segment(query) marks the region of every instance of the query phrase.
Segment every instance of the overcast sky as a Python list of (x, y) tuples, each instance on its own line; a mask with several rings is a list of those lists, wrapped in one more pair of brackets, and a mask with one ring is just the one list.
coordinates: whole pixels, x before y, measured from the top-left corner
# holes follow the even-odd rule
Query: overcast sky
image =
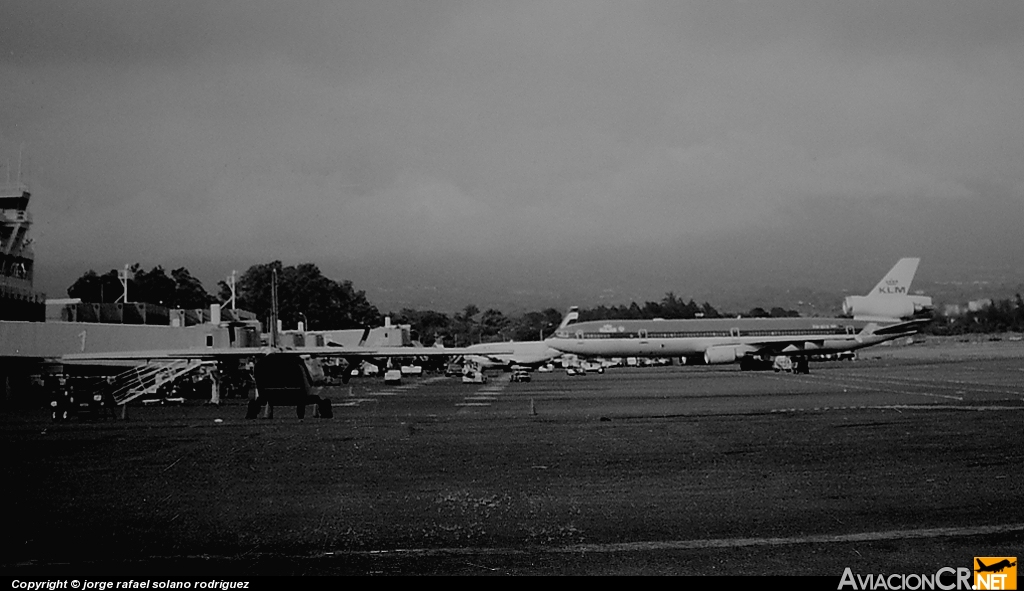
[(808, 276), (849, 271), (866, 291), (899, 256), (923, 256), (921, 275), (978, 261), (1020, 274), (1024, 213), (1024, 1), (1002, 1), (565, 1), (104, 1), (0, 1), (0, 162), (15, 168), (24, 144), (23, 175), (32, 188), (39, 287), (56, 296), (89, 267), (102, 272), (129, 262), (197, 269), (209, 288), (233, 267), (273, 261), (317, 263), (338, 280), (361, 268), (356, 287), (366, 287), (395, 262), (450, 273), (466, 261), (494, 265), (554, 258), (550, 272), (574, 266), (599, 269), (603, 260), (672, 272), (671, 261), (698, 258), (703, 266), (735, 273), (794, 259)]

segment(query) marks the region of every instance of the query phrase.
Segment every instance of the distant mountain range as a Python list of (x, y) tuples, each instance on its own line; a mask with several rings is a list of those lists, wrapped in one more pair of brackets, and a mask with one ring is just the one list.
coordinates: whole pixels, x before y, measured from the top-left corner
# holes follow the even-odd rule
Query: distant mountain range
[[(738, 313), (757, 307), (795, 309), (802, 314), (826, 316), (838, 313), (844, 296), (866, 294), (901, 255), (879, 255), (852, 261), (835, 261), (835, 257), (717, 256), (668, 257), (650, 254), (599, 254), (589, 257), (554, 256), (530, 260), (475, 260), (383, 259), (370, 262), (315, 262), (326, 276), (336, 280), (351, 280), (356, 289), (365, 291), (369, 301), (384, 313), (408, 308), (453, 313), (472, 303), (481, 309), (495, 308), (509, 315), (550, 308), (561, 310), (573, 305), (588, 307), (660, 301), (669, 291), (686, 300), (709, 303), (721, 312)], [(957, 264), (924, 256), (912, 289), (932, 296), (937, 306), (985, 298), (1004, 299), (1024, 292), (1024, 271), (1013, 265), (978, 266), (970, 262)], [(254, 262), (206, 261), (140, 261), (144, 267), (160, 264), (167, 268), (184, 266), (202, 279), (208, 292), (217, 294), (217, 283), (233, 269), (243, 272)], [(51, 297), (66, 297), (66, 288), (91, 267), (102, 274), (117, 265), (68, 265), (57, 267), (43, 264), (36, 284)], [(290, 265), (307, 261), (285, 261)]]

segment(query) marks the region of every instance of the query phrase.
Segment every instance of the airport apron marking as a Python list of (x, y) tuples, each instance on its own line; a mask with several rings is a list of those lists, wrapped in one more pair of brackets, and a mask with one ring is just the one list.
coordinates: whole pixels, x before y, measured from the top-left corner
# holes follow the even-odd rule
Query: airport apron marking
[(381, 397), (390, 397), (410, 392), (419, 388), (426, 384), (433, 383), (447, 378), (437, 376), (426, 379), (387, 388), (377, 391), (370, 391), (365, 394), (375, 398), (360, 398), (348, 399), (343, 402), (332, 403), (332, 407), (351, 407), (358, 406), (366, 402), (374, 402)]
[[(789, 378), (788, 381), (796, 381), (802, 383), (820, 385), (820, 383), (826, 381), (845, 388), (854, 389), (889, 392), (899, 394), (922, 396), (937, 398), (942, 398), (962, 401), (964, 397), (958, 396), (946, 395), (895, 389), (889, 388), (881, 384), (877, 381), (868, 385), (854, 384), (824, 379), (795, 379)], [(771, 375), (771, 379), (787, 379), (783, 376), (777, 376)]]
[(507, 381), (501, 380), (492, 382), (476, 390), (471, 394), (464, 397), (463, 401), (455, 404), (456, 407), (490, 407), (492, 403), (498, 399), (497, 395), (503, 392), (508, 383)]

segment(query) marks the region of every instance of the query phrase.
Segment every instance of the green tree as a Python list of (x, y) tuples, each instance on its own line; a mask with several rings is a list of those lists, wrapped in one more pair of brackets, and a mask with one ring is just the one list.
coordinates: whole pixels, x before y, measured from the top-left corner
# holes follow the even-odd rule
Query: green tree
[[(169, 278), (162, 266), (157, 266), (147, 272), (136, 262), (128, 268), (128, 302), (143, 302), (173, 308), (198, 308), (207, 306), (215, 300), (206, 292), (200, 281), (192, 276), (184, 267), (174, 270)], [(103, 275), (97, 275), (95, 271), (90, 270), (77, 279), (67, 291), (69, 297), (80, 298), (83, 302), (96, 303), (113, 303), (122, 297), (124, 290), (119, 277), (121, 271), (114, 269)]]
[[(123, 288), (119, 279), (117, 270), (113, 270), (103, 275), (99, 275), (93, 270), (89, 270), (76, 280), (67, 290), (68, 297), (78, 298), (87, 303), (113, 303), (122, 295)], [(129, 282), (129, 289), (132, 283)]]
[(284, 267), (280, 261), (252, 266), (238, 280), (236, 288), (239, 307), (252, 311), (262, 318), (269, 318), (271, 307), (271, 287), (273, 275), (277, 273), (278, 312), (279, 318), (285, 327), (295, 327), (299, 321), (305, 321), (308, 329), (323, 330), (379, 326), (382, 322), (382, 317), (377, 308), (366, 301), (365, 292), (355, 290), (351, 281), (338, 282), (323, 276), (317, 266), (309, 263)]
[(461, 313), (456, 313), (454, 319), (454, 337), (459, 346), (465, 346), (479, 342), (478, 336), (479, 332), (476, 321), (472, 318), (481, 312), (475, 304), (467, 304)]
[(439, 341), (447, 346), (453, 342), (452, 335), (452, 320), (446, 314), (430, 310), (426, 311), (419, 311), (407, 308), (392, 316), (398, 324), (409, 324), (413, 332), (413, 339), (426, 346), (432, 346)]
[(207, 292), (200, 281), (191, 275), (187, 269), (183, 267), (171, 271), (171, 277), (174, 283), (173, 308), (206, 308), (217, 300)]
[(144, 271), (137, 263), (130, 268), (132, 278), (129, 283), (129, 300), (133, 302), (144, 302), (172, 308), (177, 307), (174, 300), (176, 292), (176, 286), (174, 280), (168, 277), (162, 266), (157, 266), (149, 271)]
[(505, 332), (511, 323), (509, 319), (505, 317), (503, 313), (495, 309), (487, 309), (481, 316), (479, 325), (480, 331), (481, 341), (486, 342), (486, 341), (505, 340), (506, 335)]
[(561, 321), (562, 313), (552, 308), (541, 311), (535, 311), (526, 313), (519, 317), (511, 320), (509, 330), (511, 338), (517, 341), (532, 341), (551, 336)]

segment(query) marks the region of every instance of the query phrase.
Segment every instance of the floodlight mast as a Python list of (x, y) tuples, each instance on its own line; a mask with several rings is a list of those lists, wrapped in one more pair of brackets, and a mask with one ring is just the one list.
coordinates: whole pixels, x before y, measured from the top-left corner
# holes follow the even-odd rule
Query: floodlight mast
[(228, 302), (227, 302), (232, 310), (235, 310), (236, 300), (236, 275), (237, 271), (233, 270), (230, 276), (227, 277), (227, 284), (229, 288), (231, 296)]
[(123, 270), (118, 270), (118, 276), (123, 288), (123, 294), (115, 302), (123, 300), (125, 304), (129, 303), (128, 294), (129, 266), (127, 263)]

